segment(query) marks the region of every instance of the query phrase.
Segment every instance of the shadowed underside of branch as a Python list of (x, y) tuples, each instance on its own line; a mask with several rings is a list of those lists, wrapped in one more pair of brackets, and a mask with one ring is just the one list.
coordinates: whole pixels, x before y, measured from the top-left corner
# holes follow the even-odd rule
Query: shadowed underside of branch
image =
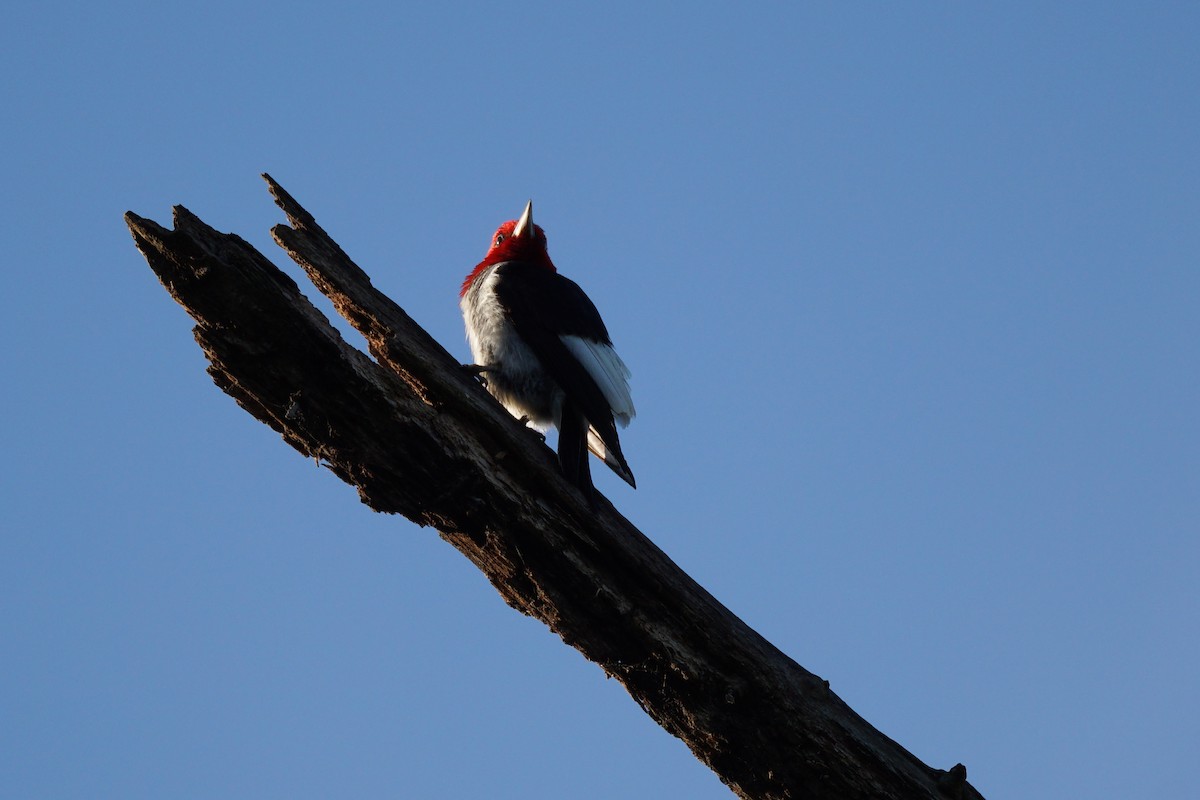
[(209, 372), (218, 386), (305, 456), (318, 458), (377, 511), (401, 514), (421, 525), (433, 527), (482, 571), (509, 605), (539, 620), (622, 684), (650, 717), (679, 738), (737, 794), (747, 798), (979, 798), (959, 764), (947, 772), (928, 767), (853, 712), (827, 685), (767, 642), (701, 588), (600, 495), (594, 508), (560, 476), (552, 451), (492, 399), (469, 373), (397, 305), (373, 287), (369, 278), (279, 185), (264, 175), (289, 224), (271, 230), (276, 241), (369, 343), (370, 357), (346, 343), (291, 279), (238, 236), (215, 231), (182, 207), (175, 207), (173, 230), (127, 212), (135, 243), (172, 297), (195, 319), (194, 336), (210, 362)]

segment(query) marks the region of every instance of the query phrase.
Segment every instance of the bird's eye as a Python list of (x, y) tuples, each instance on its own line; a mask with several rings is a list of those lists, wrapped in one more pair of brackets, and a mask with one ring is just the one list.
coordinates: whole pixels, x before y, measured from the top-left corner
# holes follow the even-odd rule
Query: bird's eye
[(495, 239), (493, 246), (498, 246), (505, 240), (506, 236), (505, 234), (498, 234)]

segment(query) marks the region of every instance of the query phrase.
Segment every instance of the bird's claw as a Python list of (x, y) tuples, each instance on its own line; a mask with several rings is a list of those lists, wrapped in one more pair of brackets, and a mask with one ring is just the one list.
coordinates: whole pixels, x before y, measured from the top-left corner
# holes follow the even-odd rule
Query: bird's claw
[(484, 373), (491, 369), (486, 366), (475, 364), (463, 364), (461, 367), (478, 380), (484, 387), (488, 387), (488, 381)]
[(524, 415), (517, 420), (521, 425), (526, 426), (529, 431), (539, 438), (542, 443), (545, 443), (546, 439), (546, 435), (535, 428), (528, 427), (531, 418), (527, 415)]

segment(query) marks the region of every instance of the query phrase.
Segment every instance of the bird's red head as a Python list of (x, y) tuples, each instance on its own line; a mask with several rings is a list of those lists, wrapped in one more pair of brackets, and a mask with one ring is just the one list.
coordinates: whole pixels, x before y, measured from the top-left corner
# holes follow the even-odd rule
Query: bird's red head
[(547, 251), (547, 240), (544, 230), (532, 222), (532, 200), (527, 205), (520, 219), (507, 221), (499, 226), (492, 238), (491, 244), (484, 258), (467, 277), (463, 284), (460, 295), (464, 296), (478, 275), (491, 266), (505, 262), (519, 262), (556, 271)]

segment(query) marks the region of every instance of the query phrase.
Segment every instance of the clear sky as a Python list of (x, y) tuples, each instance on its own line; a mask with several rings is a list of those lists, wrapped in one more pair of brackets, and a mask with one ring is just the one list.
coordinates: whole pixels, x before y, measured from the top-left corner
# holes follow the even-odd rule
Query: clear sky
[(436, 532), (368, 511), (350, 488), (290, 449), (211, 385), (187, 318), (155, 281), (120, 219), (127, 209), (166, 223), (176, 202), (252, 243), (295, 276), (267, 230), (281, 219), (257, 174), (270, 171), (415, 320), (467, 361), (456, 291), (497, 227), (532, 197), (558, 267), (589, 291), (631, 369), (639, 416), (622, 437), (639, 489), (597, 471), (598, 485), (630, 519), (721, 601), (929, 765), (962, 763), (987, 798), (1189, 796), (1200, 751), (1200, 47), (1200, 11), (1194, 3), (648, 4), (405, 4), (52, 2), (5, 9), (0, 27), (0, 232), (7, 280), (0, 300), (3, 436), (0, 488), (0, 795), (7, 798), (729, 797), (721, 783), (596, 668), (538, 623), (518, 615)]

